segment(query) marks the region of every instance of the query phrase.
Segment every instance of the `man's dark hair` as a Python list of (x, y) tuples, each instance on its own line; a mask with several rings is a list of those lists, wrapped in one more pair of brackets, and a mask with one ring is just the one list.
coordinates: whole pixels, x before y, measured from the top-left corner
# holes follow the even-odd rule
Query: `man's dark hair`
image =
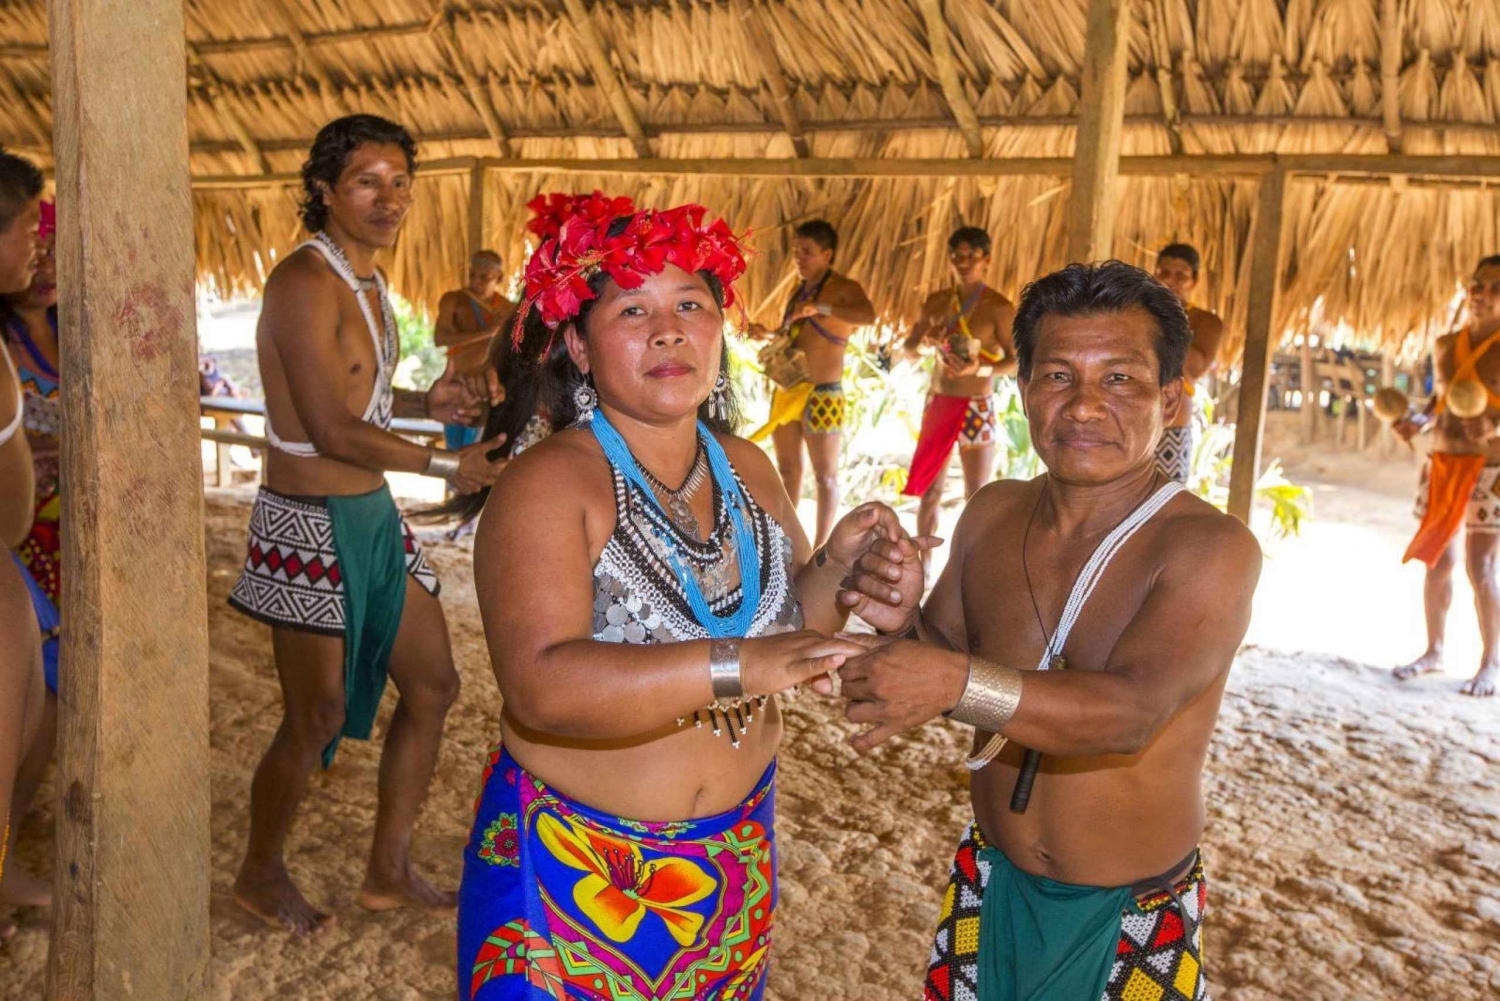
[(5, 230), (20, 213), (27, 203), (39, 197), (43, 191), (44, 179), (40, 170), (29, 161), (0, 147), (0, 231)]
[(992, 241), (987, 231), (977, 226), (963, 226), (953, 232), (948, 241), (948, 247), (950, 251), (955, 251), (961, 245), (966, 244), (975, 250), (987, 255), (992, 254)]
[(803, 223), (797, 226), (794, 231), (794, 236), (809, 239), (824, 249), (836, 252), (838, 245), (838, 235), (831, 223), (822, 219), (815, 219)]
[(1474, 269), (1475, 273), (1486, 267), (1500, 266), (1500, 255), (1491, 255), (1483, 258), (1477, 263)]
[(319, 182), (330, 190), (335, 187), (354, 150), (364, 144), (393, 144), (401, 146), (406, 158), (408, 171), (414, 174), (416, 169), (416, 144), (406, 129), (398, 124), (375, 115), (357, 114), (337, 119), (323, 126), (317, 134), (301, 171), (304, 190), (300, 213), (303, 223), (310, 232), (318, 232), (327, 226), (328, 211)]
[(1197, 249), (1187, 243), (1173, 243), (1164, 247), (1159, 251), (1157, 259), (1158, 266), (1163, 258), (1173, 258), (1183, 261), (1189, 265), (1194, 279), (1199, 277), (1201, 258)]
[(1159, 377), (1162, 385), (1180, 377), (1193, 335), (1184, 309), (1174, 293), (1142, 269), (1114, 260), (1093, 264), (1073, 264), (1027, 284), (1022, 294), (1012, 329), (1020, 378), (1030, 379), (1038, 326), (1044, 316), (1081, 317), (1117, 313), (1133, 308), (1145, 309), (1155, 320), (1157, 332), (1155, 347), (1159, 362)]

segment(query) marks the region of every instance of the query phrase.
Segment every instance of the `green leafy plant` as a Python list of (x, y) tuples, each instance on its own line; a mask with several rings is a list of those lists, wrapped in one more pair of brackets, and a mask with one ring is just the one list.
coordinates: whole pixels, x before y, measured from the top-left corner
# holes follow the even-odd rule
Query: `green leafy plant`
[(441, 375), (446, 365), (446, 350), (435, 345), (433, 339), (434, 325), (431, 318), (419, 311), (408, 301), (400, 296), (391, 295), (392, 307), (397, 323), (401, 360), (393, 381), (396, 386), (407, 389), (425, 389)]
[[(1213, 400), (1209, 400), (1194, 413), (1194, 446), (1187, 487), (1193, 492), (1223, 510), (1227, 508), (1235, 429), (1234, 425), (1212, 423), (1214, 412)], [(1255, 498), (1269, 503), (1273, 535), (1279, 538), (1299, 536), (1302, 521), (1311, 514), (1312, 494), (1308, 488), (1294, 483), (1287, 478), (1279, 459), (1271, 462), (1262, 470), (1255, 487)]]

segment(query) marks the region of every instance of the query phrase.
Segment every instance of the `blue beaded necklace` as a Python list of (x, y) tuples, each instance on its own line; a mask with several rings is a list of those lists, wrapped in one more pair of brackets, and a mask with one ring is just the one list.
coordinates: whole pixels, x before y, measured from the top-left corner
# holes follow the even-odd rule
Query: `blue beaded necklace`
[[(695, 619), (711, 638), (739, 638), (747, 635), (759, 609), (761, 598), (761, 561), (753, 530), (748, 519), (749, 506), (722, 446), (700, 420), (696, 430), (708, 456), (712, 478), (725, 500), (739, 563), (742, 595), (737, 611), (728, 617), (715, 614), (696, 577), (681, 554), (677, 540), (662, 530), (655, 532), (669, 554), (669, 562), (687, 598)], [(647, 481), (624, 439), (600, 410), (595, 410), (591, 420), (591, 428), (608, 461), (646, 496), (666, 518), (667, 513)]]

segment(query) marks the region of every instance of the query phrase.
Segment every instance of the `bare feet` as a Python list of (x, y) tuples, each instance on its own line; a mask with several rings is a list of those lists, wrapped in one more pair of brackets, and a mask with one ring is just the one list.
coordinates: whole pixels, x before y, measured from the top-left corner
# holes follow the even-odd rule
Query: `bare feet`
[(1443, 662), (1441, 653), (1428, 651), (1412, 663), (1394, 668), (1392, 674), (1396, 681), (1406, 681), (1421, 675), (1431, 673), (1441, 673), (1443, 669)]
[(304, 937), (316, 934), (334, 925), (337, 921), (333, 916), (315, 909), (307, 902), (283, 868), (260, 874), (242, 870), (236, 882), (233, 898), (236, 904), (271, 927), (291, 932), (294, 936)]
[(1500, 681), (1500, 665), (1490, 664), (1481, 668), (1474, 677), (1464, 684), (1460, 689), (1463, 694), (1479, 697), (1493, 697), (1497, 691), (1497, 681)]
[(0, 884), (0, 904), (35, 907), (50, 907), (53, 901), (52, 888), (49, 882), (17, 867), (8, 867)]
[(379, 912), (404, 907), (411, 907), (436, 916), (446, 916), (456, 910), (457, 892), (439, 890), (426, 880), (418, 876), (408, 867), (403, 873), (377, 875), (373, 870), (368, 874), (358, 897), (358, 903), (366, 909)]

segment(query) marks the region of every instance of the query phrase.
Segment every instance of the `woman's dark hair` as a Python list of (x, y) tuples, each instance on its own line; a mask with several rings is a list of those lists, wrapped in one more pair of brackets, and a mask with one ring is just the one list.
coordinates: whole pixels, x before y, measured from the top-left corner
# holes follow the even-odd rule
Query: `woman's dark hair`
[(1152, 315), (1157, 327), (1155, 347), (1159, 363), (1159, 376), (1162, 386), (1180, 377), (1193, 335), (1184, 309), (1174, 293), (1144, 270), (1116, 260), (1093, 264), (1074, 264), (1029, 283), (1022, 292), (1012, 329), (1020, 378), (1030, 379), (1038, 325), (1045, 315), (1080, 317), (1116, 313), (1139, 307)]
[(41, 195), (44, 185), (44, 177), (40, 170), (28, 160), (6, 150), (0, 145), (0, 231), (6, 230), (26, 204)]
[[(520, 346), (513, 346), (503, 331), (490, 355), (505, 390), (505, 400), (491, 411), (480, 440), (489, 442), (504, 432), (507, 441), (490, 455), (492, 459), (511, 456), (532, 415), (545, 410), (552, 433), (571, 426), (579, 417), (574, 392), (584, 377), (572, 361), (560, 330), (546, 328), (539, 310), (533, 309), (524, 317)], [(719, 416), (710, 415), (707, 402), (700, 406), (698, 418), (717, 433), (736, 435), (741, 417), (732, 382), (728, 381)], [(422, 518), (456, 517), (461, 523), (480, 514), (489, 495), (489, 487), (474, 494), (457, 497), (438, 507), (419, 513)], [(588, 280), (596, 298), (585, 300), (574, 323), (581, 337), (586, 335), (586, 320), (609, 276), (601, 271)], [(723, 286), (711, 272), (700, 271), (718, 306), (724, 308)], [(619, 235), (630, 221), (623, 217), (610, 226), (609, 235)], [(721, 350), (720, 371), (728, 378), (727, 338)]]
[(1164, 247), (1159, 251), (1157, 259), (1158, 266), (1163, 258), (1172, 258), (1180, 260), (1189, 265), (1194, 279), (1199, 277), (1201, 258), (1197, 249), (1186, 243), (1173, 243)]
[(987, 231), (977, 226), (963, 226), (953, 232), (948, 241), (948, 247), (950, 251), (955, 251), (961, 245), (965, 244), (986, 255), (992, 254), (992, 243), (991, 238)]
[(306, 228), (315, 233), (327, 227), (328, 209), (323, 200), (325, 184), (329, 191), (335, 187), (352, 154), (359, 146), (367, 144), (392, 144), (401, 146), (406, 158), (408, 173), (416, 173), (416, 144), (406, 129), (398, 124), (375, 115), (357, 114), (337, 119), (323, 126), (317, 134), (301, 171), (303, 188), (300, 216)]
[(836, 252), (839, 240), (837, 232), (831, 223), (822, 219), (815, 219), (803, 223), (797, 226), (794, 231), (794, 236), (811, 240), (821, 248)]

